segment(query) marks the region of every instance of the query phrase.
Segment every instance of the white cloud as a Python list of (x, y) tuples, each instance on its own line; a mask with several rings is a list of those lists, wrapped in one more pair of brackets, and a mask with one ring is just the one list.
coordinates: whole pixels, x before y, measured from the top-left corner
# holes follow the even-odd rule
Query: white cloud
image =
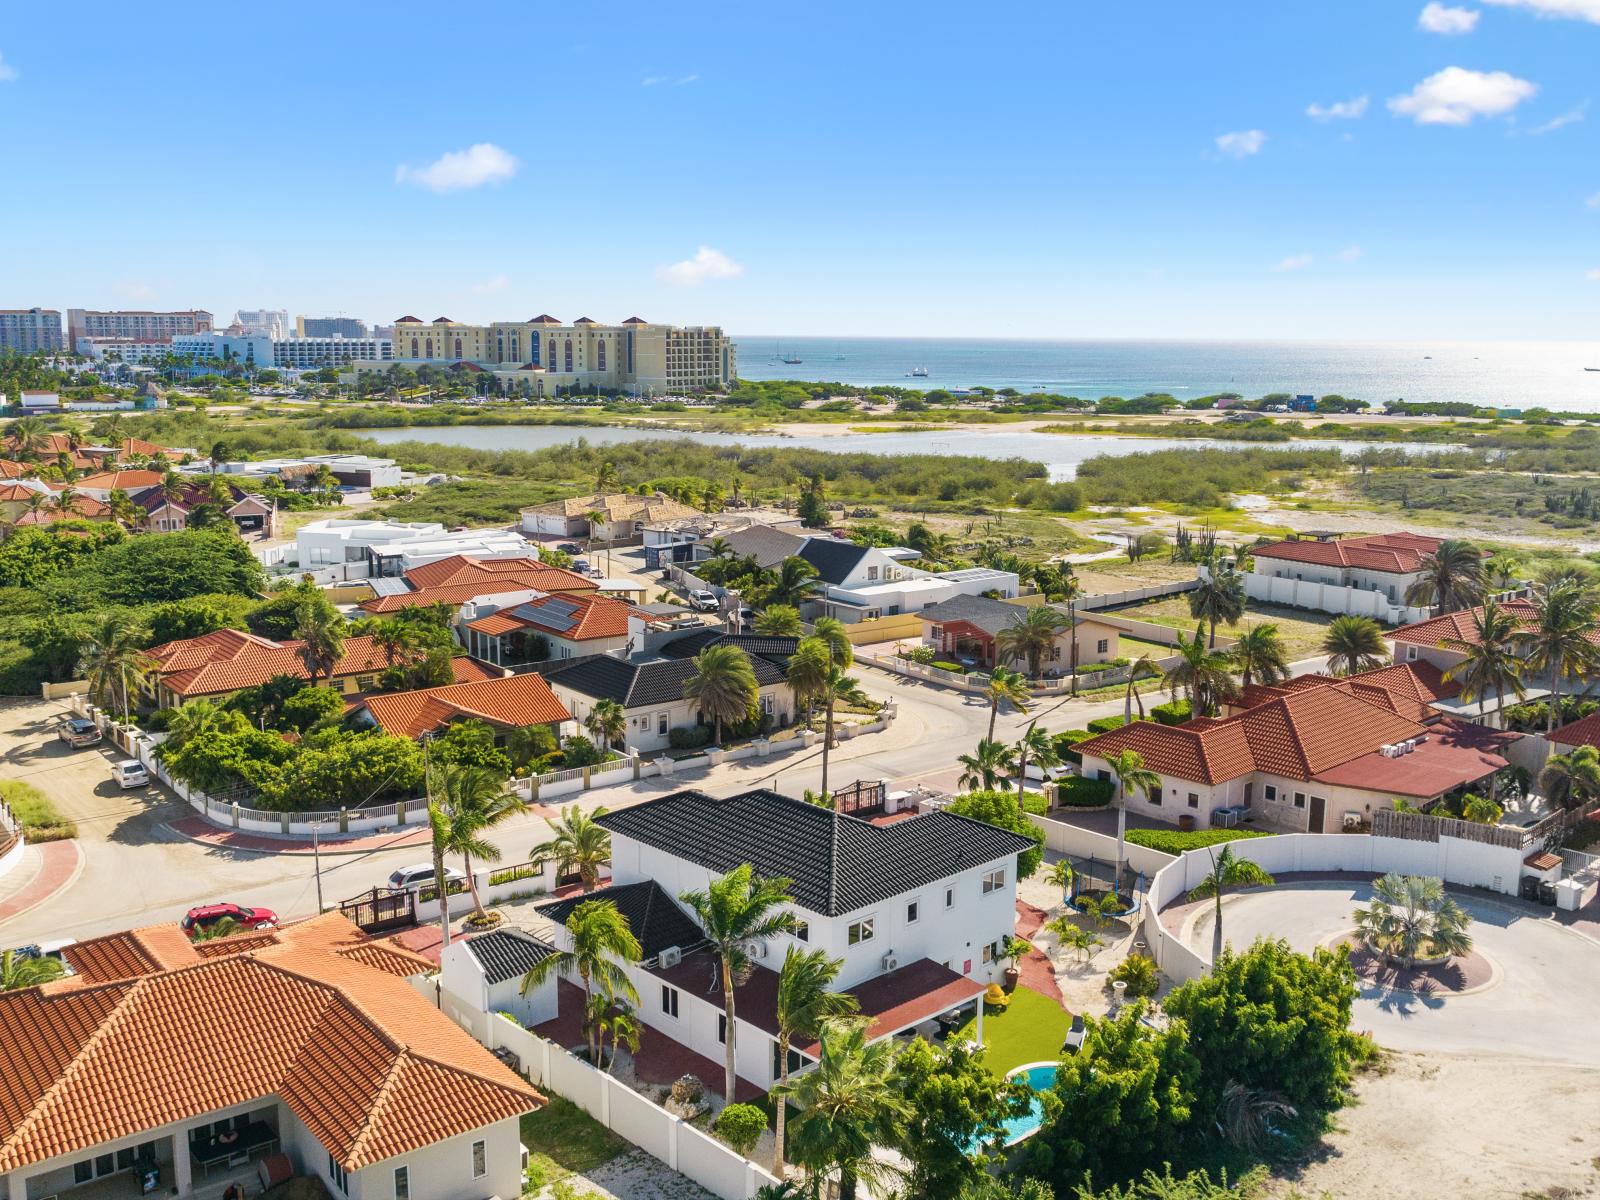
[(1505, 7), (1526, 8), (1542, 18), (1583, 20), (1600, 25), (1600, 0), (1486, 0), (1486, 2)]
[(1475, 29), (1481, 14), (1475, 10), (1449, 6), (1436, 2), (1429, 2), (1419, 14), (1418, 27), (1423, 31), (1446, 36), (1466, 35)]
[(1591, 209), (1600, 209), (1600, 192), (1596, 192), (1585, 199), (1585, 206)]
[(511, 282), (506, 274), (499, 274), (487, 280), (471, 285), (471, 291), (476, 294), (492, 294), (506, 291), (510, 288)]
[(1600, 268), (1595, 268), (1590, 270), (1586, 273), (1586, 277), (1589, 281), (1600, 282)]
[(3, 54), (0, 54), (0, 82), (11, 81), (18, 78), (18, 72), (14, 67), (5, 61)]
[(1311, 103), (1306, 110), (1306, 115), (1317, 121), (1325, 122), (1344, 119), (1359, 119), (1367, 111), (1370, 99), (1366, 94), (1346, 101), (1336, 102), (1327, 106), (1317, 103)]
[(1231, 158), (1240, 159), (1259, 153), (1268, 137), (1262, 130), (1247, 130), (1226, 133), (1215, 138), (1215, 145), (1222, 154)]
[(1352, 245), (1340, 251), (1337, 257), (1343, 262), (1349, 263), (1357, 260), (1364, 256), (1364, 249), (1357, 245)]
[(1412, 117), (1419, 124), (1468, 125), (1478, 116), (1491, 117), (1503, 115), (1537, 93), (1539, 86), (1503, 71), (1481, 72), (1453, 66), (1438, 72), (1419, 83), (1410, 93), (1390, 99), (1387, 106), (1395, 115)]
[(1282, 272), (1293, 271), (1303, 269), (1313, 264), (1315, 258), (1310, 252), (1286, 257), (1278, 262), (1273, 269)]
[(683, 86), (696, 82), (699, 78), (698, 73), (690, 73), (685, 75), (676, 77), (664, 75), (648, 76), (641, 80), (641, 86), (652, 87), (664, 85), (677, 86)]
[(1570, 110), (1557, 116), (1542, 124), (1528, 130), (1529, 135), (1542, 136), (1556, 131), (1570, 125), (1584, 121), (1589, 101), (1584, 101)]
[(745, 268), (721, 252), (707, 246), (701, 246), (692, 258), (657, 268), (656, 277), (661, 281), (674, 287), (692, 287), (707, 281), (734, 278), (743, 274)]
[(410, 183), (441, 193), (499, 183), (514, 176), (519, 166), (518, 160), (505, 150), (491, 143), (478, 143), (462, 151), (449, 152), (423, 167), (399, 166), (395, 175), (395, 183)]

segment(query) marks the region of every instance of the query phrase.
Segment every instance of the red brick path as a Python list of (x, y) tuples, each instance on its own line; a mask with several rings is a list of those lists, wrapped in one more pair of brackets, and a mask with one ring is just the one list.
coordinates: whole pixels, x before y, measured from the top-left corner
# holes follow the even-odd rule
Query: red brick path
[(40, 861), (38, 869), (31, 881), (0, 903), (0, 922), (4, 922), (36, 907), (70, 885), (81, 871), (84, 858), (83, 853), (76, 840), (67, 839), (41, 844), (24, 853), (37, 852)]
[[(1051, 998), (1058, 1003), (1063, 1003), (1063, 995), (1056, 981), (1053, 967), (1045, 954), (1036, 948), (1031, 948), (1019, 963), (1020, 985)], [(1017, 915), (1016, 936), (1026, 939), (1032, 938), (1042, 927), (1048, 915), (1043, 911), (1018, 899), (1016, 903)]]

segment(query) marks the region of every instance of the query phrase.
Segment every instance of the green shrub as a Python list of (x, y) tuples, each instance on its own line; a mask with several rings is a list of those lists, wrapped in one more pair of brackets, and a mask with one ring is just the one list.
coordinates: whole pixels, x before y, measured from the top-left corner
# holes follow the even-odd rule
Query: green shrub
[(709, 744), (714, 732), (711, 726), (695, 725), (675, 727), (668, 732), (669, 747), (678, 750), (689, 750), (701, 748)]
[(968, 669), (957, 663), (941, 660), (934, 660), (929, 663), (932, 667), (954, 673), (963, 674), (967, 673)]
[(1156, 965), (1152, 959), (1142, 954), (1132, 954), (1109, 972), (1108, 979), (1112, 982), (1124, 982), (1126, 986), (1126, 998), (1133, 999), (1154, 995), (1160, 985)]
[(1054, 750), (1063, 762), (1080, 765), (1083, 758), (1074, 747), (1080, 742), (1087, 740), (1095, 735), (1084, 729), (1070, 729), (1055, 734), (1052, 739)]
[(1021, 797), (1021, 804), (1024, 812), (1044, 815), (1047, 810), (1046, 798), (1041, 794), (1032, 791), (1024, 793)]
[(761, 1108), (751, 1104), (735, 1103), (726, 1106), (716, 1119), (712, 1129), (725, 1143), (742, 1156), (748, 1156), (767, 1128), (767, 1115)]
[(566, 739), (563, 746), (564, 763), (567, 768), (573, 768), (596, 765), (603, 761), (604, 753), (593, 741), (583, 734), (574, 734)]
[(1058, 803), (1066, 807), (1089, 808), (1101, 807), (1110, 804), (1114, 796), (1115, 786), (1112, 781), (1086, 778), (1081, 776), (1069, 776), (1058, 780)]
[(1138, 829), (1127, 831), (1125, 839), (1128, 843), (1141, 846), (1175, 856), (1189, 850), (1219, 844), (1233, 840), (1270, 836), (1268, 832), (1242, 829), (1211, 829), (1190, 831)]
[(1127, 723), (1126, 718), (1120, 715), (1115, 715), (1096, 719), (1087, 723), (1087, 730), (1092, 735), (1100, 735), (1122, 727)]
[(0, 795), (22, 827), (25, 841), (31, 844), (76, 838), (77, 826), (61, 814), (52, 801), (32, 785), (19, 781), (0, 781)]
[(1192, 711), (1190, 700), (1183, 698), (1152, 707), (1149, 711), (1152, 718), (1157, 722), (1164, 725), (1179, 725), (1191, 719)]

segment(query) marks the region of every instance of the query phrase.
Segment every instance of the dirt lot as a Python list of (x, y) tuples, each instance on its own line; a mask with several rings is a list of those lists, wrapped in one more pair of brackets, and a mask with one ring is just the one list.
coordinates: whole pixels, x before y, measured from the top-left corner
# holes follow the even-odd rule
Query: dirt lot
[(1274, 1195), (1341, 1200), (1396, 1200), (1400, 1198), (1469, 1198), (1480, 1200), (1593, 1197), (1600, 1181), (1600, 1071), (1498, 1057), (1391, 1054), (1383, 1067), (1359, 1081), (1356, 1101), (1337, 1115), (1338, 1130), (1329, 1137), (1327, 1154), (1278, 1182)]
[[(1332, 615), (1251, 602), (1247, 610), (1245, 625), (1237, 626), (1218, 625), (1218, 637), (1237, 637), (1246, 627), (1270, 622), (1276, 624), (1283, 639), (1291, 662), (1318, 655)], [(1115, 615), (1157, 623), (1192, 633), (1196, 620), (1189, 615), (1187, 598), (1180, 596), (1115, 610)]]

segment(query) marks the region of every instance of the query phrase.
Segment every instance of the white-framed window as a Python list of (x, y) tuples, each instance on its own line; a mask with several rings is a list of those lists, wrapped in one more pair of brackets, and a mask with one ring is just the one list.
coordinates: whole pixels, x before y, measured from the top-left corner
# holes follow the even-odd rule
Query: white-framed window
[(1306, 805), (1306, 795), (1297, 791), (1294, 795), (1294, 806), (1297, 808), (1304, 808)]
[(1097, 653), (1103, 654), (1108, 652), (1109, 648), (1109, 639), (1099, 639), (1097, 642)]
[(1187, 806), (1196, 810), (1199, 806), (1199, 799), (1198, 794), (1191, 792), (1187, 796)]
[(982, 878), (982, 884), (981, 889), (983, 895), (1005, 888), (1006, 874), (1004, 868), (997, 868), (984, 874)]
[(1266, 784), (1264, 787), (1264, 798), (1268, 801), (1276, 801), (1278, 797), (1276, 785)]
[(471, 1152), (473, 1179), (481, 1178), (487, 1174), (487, 1162), (486, 1143), (483, 1139), (472, 1142)]
[(987, 965), (992, 961), (992, 945), (986, 942), (981, 949), (981, 963)]
[(920, 901), (912, 901), (906, 905), (906, 924), (910, 925), (917, 923), (920, 918)]
[(669, 985), (663, 984), (661, 988), (661, 1008), (664, 1013), (674, 1018), (679, 1017), (679, 990)]
[(872, 940), (875, 933), (875, 919), (870, 917), (850, 924), (847, 933), (847, 945), (854, 946)]
[(791, 935), (798, 941), (805, 943), (809, 943), (809, 923), (804, 921), (798, 921)]
[(394, 1200), (410, 1200), (411, 1194), (409, 1179), (409, 1166), (399, 1166), (394, 1169)]
[(329, 1151), (328, 1160), (328, 1172), (330, 1181), (341, 1194), (348, 1194), (348, 1175), (342, 1165), (334, 1158), (333, 1154)]
[(869, 581), (876, 581), (878, 578), (879, 568), (876, 566), (869, 566), (867, 569), (867, 577)]

